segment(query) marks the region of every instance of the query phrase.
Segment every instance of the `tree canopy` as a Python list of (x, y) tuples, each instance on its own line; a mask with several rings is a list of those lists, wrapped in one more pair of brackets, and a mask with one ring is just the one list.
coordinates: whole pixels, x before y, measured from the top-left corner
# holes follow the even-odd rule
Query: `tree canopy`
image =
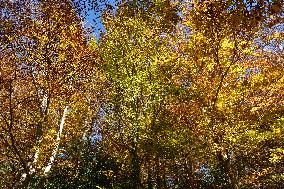
[[(140, 189), (144, 188), (219, 189), (263, 188), (272, 189), (284, 188), (284, 22), (284, 3), (279, 0), (252, 0), (248, 1), (226, 0), (191, 0), (187, 1), (155, 0), (108, 1), (104, 0), (61, 0), (0, 0), (0, 188), (123, 188)], [(98, 35), (93, 32), (100, 30)]]

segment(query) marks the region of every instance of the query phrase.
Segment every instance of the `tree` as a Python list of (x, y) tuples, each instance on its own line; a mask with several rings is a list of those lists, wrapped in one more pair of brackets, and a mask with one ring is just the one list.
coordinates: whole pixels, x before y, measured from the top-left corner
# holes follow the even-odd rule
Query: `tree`
[[(2, 64), (1, 69), (2, 88), (1, 95), (1, 123), (2, 133), (1, 141), (3, 146), (2, 161), (20, 172), (12, 171), (11, 178), (16, 178), (17, 183), (8, 180), (2, 185), (11, 187), (18, 183), (27, 186), (35, 175), (39, 176), (43, 175), (42, 168), (44, 168), (44, 174), (48, 174), (53, 165), (58, 154), (58, 149), (65, 149), (61, 144), (63, 139), (67, 141), (81, 140), (84, 130), (91, 128), (91, 120), (96, 111), (95, 86), (95, 82), (89, 82), (96, 78), (96, 72), (93, 66), (94, 62), (88, 55), (93, 53), (89, 50), (79, 19), (68, 2), (59, 4), (52, 1), (43, 2), (25, 1), (25, 3), (5, 1), (2, 10), (6, 10), (6, 15), (0, 18), (4, 20), (5, 29), (1, 35), (4, 47), (8, 45), (1, 55)], [(4, 172), (5, 178), (8, 173)], [(19, 15), (17, 10), (21, 10)], [(83, 63), (84, 67), (79, 66)]]
[[(283, 1), (167, 1), (123, 1), (119, 2), (79, 1), (6, 1), (0, 1), (0, 150), (0, 186), (6, 188), (185, 188), (283, 188), (283, 85)], [(103, 12), (95, 12), (102, 15), (103, 32), (96, 38), (91, 35), (84, 26), (85, 16), (93, 14), (87, 11), (94, 8), (104, 7)]]

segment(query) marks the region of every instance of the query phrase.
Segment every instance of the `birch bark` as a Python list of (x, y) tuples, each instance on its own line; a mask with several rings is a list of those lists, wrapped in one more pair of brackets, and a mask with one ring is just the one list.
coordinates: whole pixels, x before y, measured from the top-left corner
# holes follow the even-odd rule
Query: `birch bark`
[(54, 163), (57, 153), (61, 138), (64, 126), (65, 121), (68, 111), (69, 107), (67, 106), (66, 106), (63, 113), (60, 124), (58, 133), (57, 134), (56, 143), (53, 151), (48, 164), (44, 171), (44, 174), (47, 175), (50, 171)]

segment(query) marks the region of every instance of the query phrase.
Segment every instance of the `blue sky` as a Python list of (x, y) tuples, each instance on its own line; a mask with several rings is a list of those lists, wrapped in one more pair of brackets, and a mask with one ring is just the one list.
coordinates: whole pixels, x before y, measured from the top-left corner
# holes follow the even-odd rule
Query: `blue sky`
[[(100, 32), (105, 31), (104, 27), (102, 23), (101, 16), (101, 12), (96, 14), (94, 10), (90, 10), (92, 11), (88, 11), (87, 16), (85, 20), (84, 25), (87, 28), (92, 28), (93, 30), (93, 34), (98, 40)], [(115, 7), (115, 2), (118, 2), (114, 0), (106, 0), (105, 3), (99, 3), (99, 6), (105, 8), (105, 4), (109, 4)]]

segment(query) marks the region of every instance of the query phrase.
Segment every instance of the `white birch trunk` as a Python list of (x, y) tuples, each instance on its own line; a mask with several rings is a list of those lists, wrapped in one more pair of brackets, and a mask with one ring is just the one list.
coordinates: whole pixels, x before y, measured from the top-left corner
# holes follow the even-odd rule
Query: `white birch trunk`
[[(33, 162), (28, 164), (29, 172), (30, 176), (31, 175), (36, 171), (36, 168), (35, 167), (39, 157), (40, 148), (41, 140), (42, 142), (42, 137), (40, 136), (38, 141), (36, 141), (37, 145), (36, 147), (36, 151), (34, 157)], [(41, 108), (41, 111), (44, 112), (46, 111), (48, 98), (47, 94), (45, 93), (43, 97)], [(25, 172), (23, 175), (22, 173), (21, 180), (24, 181), (26, 179), (27, 175)]]
[(70, 107), (66, 106), (63, 113), (60, 124), (58, 134), (57, 132), (57, 136), (55, 146), (51, 156), (48, 164), (44, 171), (44, 174), (47, 175), (51, 169), (54, 163), (57, 153), (61, 138), (62, 133), (64, 126), (66, 115), (67, 117), (68, 109)]
[(82, 139), (83, 143), (85, 144), (88, 139), (89, 141), (88, 135), (87, 137), (88, 126), (88, 122), (89, 124), (87, 117), (84, 122), (84, 125), (83, 130), (84, 128)]

